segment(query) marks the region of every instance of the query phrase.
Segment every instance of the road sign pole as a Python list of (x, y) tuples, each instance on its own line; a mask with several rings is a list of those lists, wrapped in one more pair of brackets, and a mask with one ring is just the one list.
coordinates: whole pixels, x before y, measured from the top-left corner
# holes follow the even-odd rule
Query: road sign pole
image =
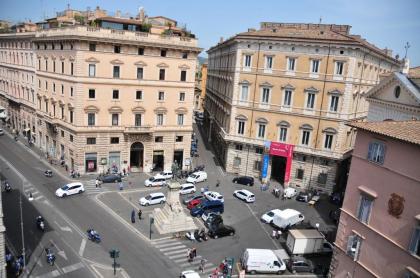
[(154, 218), (152, 217), (150, 217), (150, 221), (149, 234), (149, 238), (151, 241), (152, 229), (152, 225), (154, 222)]

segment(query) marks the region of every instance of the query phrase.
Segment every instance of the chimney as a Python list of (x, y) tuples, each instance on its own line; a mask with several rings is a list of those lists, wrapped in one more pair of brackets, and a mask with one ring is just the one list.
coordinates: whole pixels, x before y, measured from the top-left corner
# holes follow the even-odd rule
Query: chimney
[(121, 16), (121, 11), (119, 10), (117, 10), (115, 16), (115, 17), (120, 18)]
[(219, 43), (223, 43), (224, 39), (223, 37), (220, 37)]

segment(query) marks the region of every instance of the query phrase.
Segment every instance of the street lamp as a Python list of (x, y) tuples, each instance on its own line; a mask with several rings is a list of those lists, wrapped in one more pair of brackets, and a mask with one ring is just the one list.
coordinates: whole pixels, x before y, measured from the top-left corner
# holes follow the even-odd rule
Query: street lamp
[(22, 190), (19, 195), (20, 214), (20, 220), (21, 232), (22, 248), (23, 266), (22, 270), (23, 269), (24, 270), (26, 265), (25, 248), (24, 235), (23, 216), (22, 196), (23, 193), (24, 195), (24, 185), (25, 181), (22, 181)]

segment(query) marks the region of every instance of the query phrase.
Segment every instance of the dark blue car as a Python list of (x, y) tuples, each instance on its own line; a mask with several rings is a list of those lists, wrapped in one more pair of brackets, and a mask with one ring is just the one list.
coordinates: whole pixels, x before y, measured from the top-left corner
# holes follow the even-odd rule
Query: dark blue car
[(200, 216), (205, 212), (223, 213), (224, 211), (224, 203), (218, 200), (212, 201), (206, 200), (208, 201), (203, 201), (199, 204), (195, 206), (195, 207), (191, 209), (190, 214), (194, 217)]

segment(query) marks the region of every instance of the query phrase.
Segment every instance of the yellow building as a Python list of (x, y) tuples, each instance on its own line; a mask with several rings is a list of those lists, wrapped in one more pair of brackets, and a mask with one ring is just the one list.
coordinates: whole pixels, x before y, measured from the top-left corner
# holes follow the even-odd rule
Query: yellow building
[(350, 26), (344, 25), (273, 23), (264, 22), (259, 30), (250, 29), (216, 45), (208, 50), (208, 78), (206, 92), (204, 129), (213, 145), (217, 156), (227, 171), (261, 178), (265, 181), (271, 179), (277, 180), (282, 184), (303, 188), (312, 188), (327, 192), (333, 191), (344, 182), (347, 171), (347, 159), (353, 146), (354, 134), (345, 124), (352, 120), (363, 120), (366, 116), (368, 106), (363, 95), (371, 88), (378, 83), (380, 74), (397, 70), (400, 66), (399, 61), (391, 57), (389, 49), (382, 50), (367, 42), (359, 36), (350, 34)]
[[(189, 165), (196, 59), (201, 50), (196, 39), (181, 34), (167, 35), (84, 26), (72, 26), (63, 28), (15, 34), (0, 34), (0, 106), (6, 107), (9, 117), (7, 122), (12, 128), (20, 131), (55, 160), (64, 160), (68, 167), (81, 173), (90, 172), (97, 173), (112, 168), (120, 171), (129, 167), (133, 170), (149, 172), (153, 170), (170, 169), (175, 161), (185, 169)], [(113, 20), (113, 27), (124, 27), (118, 20)]]

